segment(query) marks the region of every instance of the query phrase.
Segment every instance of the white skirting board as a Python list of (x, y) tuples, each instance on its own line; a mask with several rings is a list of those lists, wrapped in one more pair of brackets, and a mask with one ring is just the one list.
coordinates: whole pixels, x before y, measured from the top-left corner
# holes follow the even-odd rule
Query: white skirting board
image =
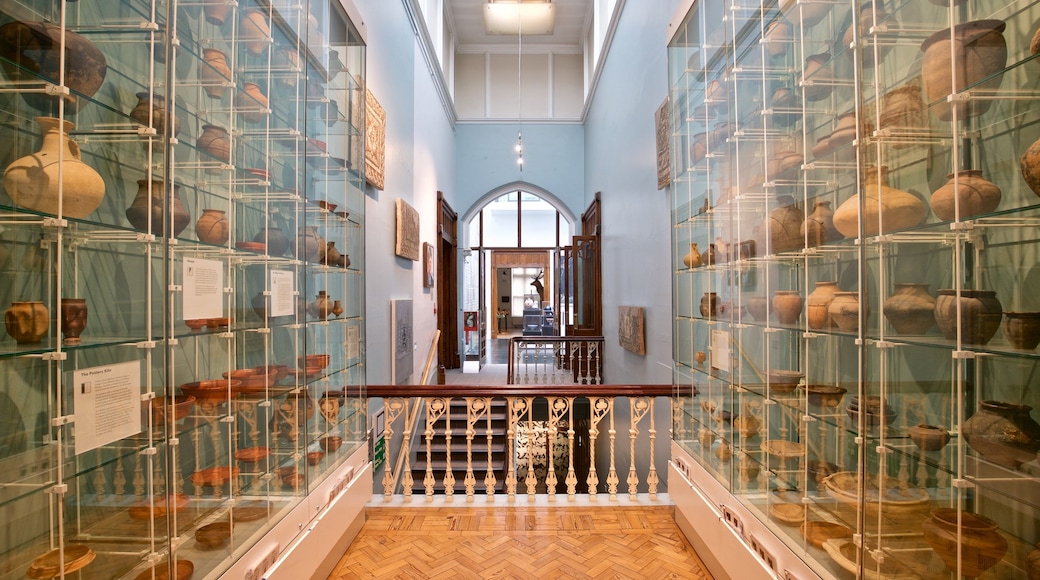
[(717, 580), (812, 580), (821, 578), (805, 562), (762, 523), (718, 482), (673, 441), (668, 483), (669, 494), (676, 507), (676, 522), (711, 573)]

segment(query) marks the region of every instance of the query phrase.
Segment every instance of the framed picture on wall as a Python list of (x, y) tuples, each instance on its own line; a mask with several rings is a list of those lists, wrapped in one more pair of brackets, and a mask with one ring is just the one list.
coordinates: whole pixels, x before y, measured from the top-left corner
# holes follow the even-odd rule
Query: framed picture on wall
[(432, 244), (424, 242), (423, 245), (423, 284), (424, 288), (430, 288), (434, 287), (435, 277), (434, 279), (435, 263), (435, 251)]

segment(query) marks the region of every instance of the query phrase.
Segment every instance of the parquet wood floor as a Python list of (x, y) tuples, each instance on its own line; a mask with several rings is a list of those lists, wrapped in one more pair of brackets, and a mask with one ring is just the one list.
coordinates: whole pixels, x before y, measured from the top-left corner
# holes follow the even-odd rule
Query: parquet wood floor
[(672, 507), (615, 507), (367, 508), (365, 526), (338, 563), (329, 580), (366, 579), (388, 580), (443, 579), (461, 580), (478, 579), (636, 579), (643, 580), (676, 579), (712, 580), (704, 565), (675, 524)]

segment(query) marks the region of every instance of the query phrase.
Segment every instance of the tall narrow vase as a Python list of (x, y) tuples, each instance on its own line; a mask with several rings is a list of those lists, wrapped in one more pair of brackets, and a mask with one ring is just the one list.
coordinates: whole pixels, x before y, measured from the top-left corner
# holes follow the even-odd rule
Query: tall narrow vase
[(105, 193), (105, 184), (99, 173), (82, 161), (79, 146), (66, 134), (75, 127), (71, 122), (65, 121), (63, 125), (58, 118), (47, 117), (37, 117), (36, 122), (43, 131), (43, 142), (40, 151), (13, 161), (3, 173), (3, 188), (17, 205), (39, 212), (57, 214), (60, 202), (63, 216), (82, 219), (89, 215), (100, 205)]

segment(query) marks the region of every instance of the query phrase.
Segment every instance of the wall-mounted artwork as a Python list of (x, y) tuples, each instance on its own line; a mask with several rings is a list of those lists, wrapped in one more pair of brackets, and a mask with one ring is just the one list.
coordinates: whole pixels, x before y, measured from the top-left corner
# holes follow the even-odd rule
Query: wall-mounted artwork
[(419, 261), (419, 213), (411, 206), (398, 197), (396, 201), (396, 242), (395, 251), (396, 255), (415, 261)]
[(655, 114), (656, 145), (657, 163), (657, 188), (661, 189), (668, 186), (670, 182), (670, 151), (669, 130), (670, 102), (667, 97), (657, 110)]
[(367, 120), (365, 127), (366, 138), (365, 143), (365, 179), (368, 184), (379, 190), (384, 190), (385, 152), (386, 113), (370, 91), (366, 89), (365, 93), (366, 99)]
[(426, 288), (432, 288), (434, 285), (435, 252), (432, 244), (423, 242), (423, 286)]
[(645, 355), (644, 320), (644, 310), (642, 307), (626, 306), (619, 306), (619, 340), (620, 344), (624, 349), (639, 355)]
[(412, 373), (413, 367), (413, 322), (412, 317), (413, 309), (411, 300), (392, 300), (391, 305), (391, 315), (393, 323), (393, 370), (394, 384), (405, 384)]

